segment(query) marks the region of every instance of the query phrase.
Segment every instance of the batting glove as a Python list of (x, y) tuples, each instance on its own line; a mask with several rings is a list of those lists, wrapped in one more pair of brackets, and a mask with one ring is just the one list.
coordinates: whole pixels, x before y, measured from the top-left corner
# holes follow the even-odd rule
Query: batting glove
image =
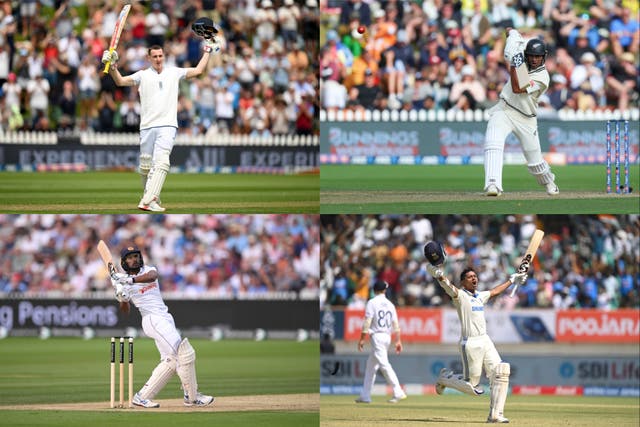
[(444, 275), (442, 270), (439, 268), (430, 264), (427, 264), (427, 270), (433, 277), (437, 279), (441, 279), (443, 276)]
[(204, 42), (203, 50), (212, 54), (217, 54), (220, 52), (221, 48), (220, 44), (216, 38), (217, 37), (213, 37), (210, 39), (205, 39)]
[(511, 59), (511, 64), (512, 66), (517, 68), (518, 67), (524, 63), (524, 54), (521, 52), (517, 52)]
[(101, 62), (105, 64), (108, 63), (113, 64), (117, 63), (117, 62), (119, 58), (118, 54), (115, 50), (112, 52), (108, 51), (110, 50), (105, 50), (102, 57)]
[(121, 273), (115, 273), (113, 277), (114, 280), (124, 285), (129, 285), (133, 283), (133, 278), (128, 275), (129, 274)]
[(525, 46), (525, 42), (521, 35), (515, 30), (511, 30), (505, 44), (504, 51), (504, 58), (507, 63), (512, 63), (513, 57), (519, 53), (523, 53)]
[(126, 277), (118, 280), (118, 283), (122, 285), (131, 285), (134, 283), (132, 277)]
[(527, 273), (515, 273), (510, 276), (509, 280), (510, 280), (512, 284), (523, 285), (526, 281), (528, 276)]
[(128, 302), (130, 299), (131, 293), (131, 289), (129, 286), (125, 286), (119, 283), (116, 286), (115, 296), (118, 301), (121, 302)]

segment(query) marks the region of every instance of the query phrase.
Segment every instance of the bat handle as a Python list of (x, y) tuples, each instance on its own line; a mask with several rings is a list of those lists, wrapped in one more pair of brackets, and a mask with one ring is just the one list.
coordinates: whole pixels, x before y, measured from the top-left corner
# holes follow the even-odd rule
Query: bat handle
[[(105, 63), (104, 71), (103, 72), (104, 74), (108, 74), (108, 73), (111, 63), (110, 61), (109, 61)], [(109, 51), (110, 54), (112, 54), (114, 50), (113, 48), (110, 48)]]
[(510, 297), (513, 298), (518, 287), (518, 284), (515, 284), (512, 289), (511, 294), (510, 292)]

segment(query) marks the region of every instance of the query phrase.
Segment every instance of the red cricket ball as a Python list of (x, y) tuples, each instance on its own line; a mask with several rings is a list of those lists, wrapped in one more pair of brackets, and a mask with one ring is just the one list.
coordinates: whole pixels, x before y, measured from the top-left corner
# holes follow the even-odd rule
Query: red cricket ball
[(359, 26), (357, 30), (358, 32), (358, 33), (362, 34), (366, 31), (366, 27), (364, 26)]

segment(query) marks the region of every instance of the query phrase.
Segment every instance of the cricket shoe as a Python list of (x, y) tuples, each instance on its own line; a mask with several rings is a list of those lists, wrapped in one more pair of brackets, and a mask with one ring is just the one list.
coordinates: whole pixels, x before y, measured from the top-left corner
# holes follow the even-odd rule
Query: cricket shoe
[(489, 418), (487, 419), (487, 423), (509, 423), (509, 419), (506, 419), (508, 418), (501, 416), (497, 416), (499, 417), (492, 419), (493, 418)]
[(160, 407), (160, 404), (149, 399), (142, 399), (139, 394), (140, 393), (136, 393), (133, 398), (132, 402), (134, 405), (146, 408), (156, 408)]
[(552, 195), (552, 196), (560, 194), (559, 193), (559, 189), (555, 183), (551, 182), (551, 183), (546, 184), (546, 191), (548, 195)]
[(156, 198), (154, 198), (150, 203), (146, 204), (141, 200), (138, 206), (138, 208), (145, 211), (156, 212), (164, 212), (166, 209), (158, 204), (156, 200)]
[(393, 398), (388, 400), (388, 403), (397, 403), (403, 400), (407, 399), (407, 395), (405, 394), (402, 395), (398, 397), (393, 397)]
[(485, 195), (488, 196), (493, 196), (497, 197), (502, 195), (503, 194), (502, 190), (498, 189), (498, 187), (494, 184), (490, 184), (487, 188), (485, 192)]
[(206, 406), (210, 404), (216, 399), (212, 396), (205, 395), (199, 392), (198, 391), (196, 398), (196, 400), (192, 401), (189, 398), (188, 394), (184, 393), (184, 405), (187, 406)]
[(355, 400), (355, 403), (358, 403), (369, 404), (372, 402), (369, 400), (365, 400), (361, 398), (359, 398)]

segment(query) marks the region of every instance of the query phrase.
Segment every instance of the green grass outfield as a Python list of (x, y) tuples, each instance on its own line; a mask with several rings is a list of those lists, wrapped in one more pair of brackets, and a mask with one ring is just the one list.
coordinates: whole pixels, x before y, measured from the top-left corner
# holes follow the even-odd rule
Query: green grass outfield
[[(162, 192), (162, 202), (167, 209), (166, 213), (319, 213), (319, 174), (293, 175), (239, 174), (169, 174)], [(140, 177), (136, 172), (45, 172), (41, 173), (21, 172), (0, 172), (0, 213), (24, 213), (29, 212), (48, 213), (71, 212), (94, 213), (141, 213), (137, 208), (142, 192)]]
[[(202, 408), (194, 408), (181, 412), (156, 412), (142, 409), (126, 410), (108, 410), (109, 390), (109, 338), (86, 340), (78, 338), (54, 338), (47, 340), (32, 338), (11, 337), (0, 341), (0, 425), (16, 426), (22, 425), (97, 426), (133, 425), (138, 426), (214, 425), (227, 426), (293, 426), (318, 425), (318, 412), (277, 410), (216, 412), (216, 404), (223, 404), (225, 397), (309, 393), (319, 393), (319, 364), (318, 341), (297, 342), (293, 341), (247, 341), (226, 340), (215, 342), (199, 339), (190, 340), (197, 353), (196, 368), (201, 392), (217, 396), (211, 411), (204, 412)], [(135, 341), (134, 393), (144, 384), (160, 359), (153, 340), (142, 338)], [(81, 403), (79, 402), (104, 402), (104, 409), (100, 411), (48, 410), (18, 410), (1, 408), (8, 405)], [(174, 376), (156, 398), (160, 400), (182, 398), (178, 376)]]
[(506, 165), (503, 171), (505, 194), (499, 197), (488, 197), (483, 194), (484, 170), (482, 165), (448, 165), (426, 166), (386, 165), (323, 165), (321, 169), (320, 186), (321, 213), (472, 213), (476, 214), (509, 213), (637, 213), (640, 202), (640, 169), (637, 164), (631, 167), (630, 179), (633, 192), (629, 195), (606, 194), (605, 167), (600, 165), (553, 166), (560, 194), (554, 197), (548, 196), (524, 165)]
[[(451, 395), (411, 396), (397, 404), (385, 403), (388, 398), (373, 395), (371, 404), (355, 404), (354, 399), (358, 396), (322, 396), (320, 398), (320, 425), (324, 427), (391, 426), (469, 426), (485, 424), (488, 415), (489, 405), (488, 395), (477, 397), (461, 395)], [(617, 427), (630, 426), (637, 427), (640, 422), (640, 403), (638, 398), (604, 397), (532, 396), (519, 396), (508, 396), (505, 408), (505, 416), (510, 419), (510, 425), (538, 427), (563, 426), (585, 427), (592, 426), (606, 426)]]

